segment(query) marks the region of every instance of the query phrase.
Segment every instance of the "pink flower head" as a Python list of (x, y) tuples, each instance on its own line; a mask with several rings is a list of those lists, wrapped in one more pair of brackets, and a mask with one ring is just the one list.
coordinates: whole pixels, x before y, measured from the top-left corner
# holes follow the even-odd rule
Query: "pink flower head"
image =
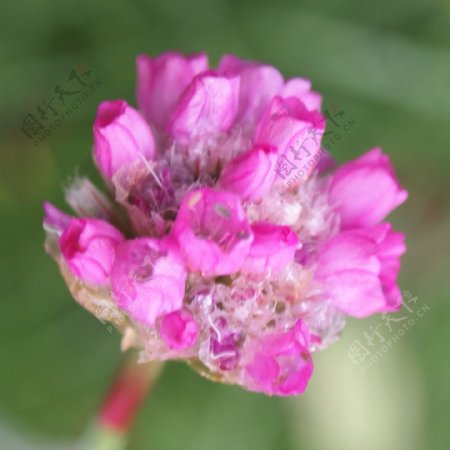
[(218, 72), (229, 75), (234, 74), (240, 76), (240, 88), (239, 105), (237, 117), (237, 121), (247, 121), (254, 122), (270, 102), (273, 97), (279, 93), (283, 85), (283, 77), (277, 69), (269, 65), (261, 64), (256, 62), (243, 60), (233, 55), (224, 55), (219, 62)]
[(161, 129), (164, 129), (182, 93), (196, 75), (208, 69), (208, 59), (206, 54), (202, 53), (185, 56), (177, 52), (168, 52), (154, 58), (144, 55), (139, 55), (136, 60), (137, 72), (137, 102), (147, 120)]
[(252, 225), (251, 227), (254, 237), (249, 253), (244, 263), (242, 270), (245, 272), (255, 273), (268, 272), (279, 272), (290, 262), (294, 261), (294, 257), (296, 250), (300, 248), (300, 244), (297, 235), (290, 227), (277, 225), (266, 222), (260, 222)]
[(229, 130), (233, 124), (236, 116), (239, 96), (239, 77), (235, 76), (230, 77), (220, 76), (212, 71), (208, 71), (196, 76), (184, 92), (174, 111), (168, 126), (169, 134), (182, 144), (188, 144), (192, 141), (201, 138), (208, 138)]
[(406, 200), (408, 194), (399, 184), (388, 156), (382, 153), (381, 148), (375, 148), (360, 157), (341, 166), (332, 176), (329, 191), (329, 200), (339, 213), (342, 227), (347, 228), (375, 225), (381, 221), (394, 209)]
[(115, 100), (113, 101), (104, 101), (99, 105), (93, 128), (94, 134), (94, 158), (98, 168), (105, 178), (110, 178), (122, 167), (138, 159), (142, 158), (149, 160), (153, 158), (155, 153), (155, 144), (153, 135), (150, 128), (140, 113), (130, 106), (123, 100)]
[(184, 310), (178, 310), (165, 315), (162, 319), (159, 329), (160, 336), (169, 348), (177, 350), (184, 350), (190, 348), (196, 341), (198, 334), (198, 327), (191, 313)]
[(308, 111), (303, 103), (295, 97), (284, 98), (276, 96), (262, 116), (255, 129), (253, 137), (254, 143), (265, 144), (277, 147), (278, 156), (284, 156), (288, 158), (292, 161), (298, 162), (299, 167), (308, 165), (309, 174), (314, 167), (318, 158), (314, 158), (319, 151), (321, 140), (325, 127), (325, 121), (322, 115), (316, 111)]
[(98, 286), (105, 285), (108, 281), (110, 276), (116, 248), (124, 239), (121, 233), (112, 225), (102, 220), (83, 218), (85, 219), (72, 218), (59, 239), (59, 244), (62, 256), (70, 271), (81, 280)]
[(397, 311), (401, 305), (401, 298), (400, 291), (397, 285), (397, 277), (400, 266), (400, 257), (405, 251), (404, 234), (392, 231), (391, 224), (383, 223), (370, 228), (364, 228), (345, 231), (330, 239), (319, 251), (317, 270), (316, 275), (333, 302), (337, 307), (347, 314), (359, 318), (365, 317), (378, 312)]
[(253, 235), (240, 202), (239, 197), (234, 194), (206, 188), (187, 193), (181, 205), (173, 227), (173, 233), (179, 244), (186, 262), (190, 270), (199, 271), (206, 275), (224, 275), (238, 272), (249, 251), (253, 239)]
[[(111, 321), (124, 335), (121, 348), (138, 347), (142, 358), (149, 361), (184, 360), (205, 377), (266, 394), (285, 396), (303, 393), (314, 369), (310, 353), (322, 350), (339, 338), (347, 316), (364, 317), (374, 313), (399, 310), (402, 300), (397, 282), (401, 256), (405, 250), (404, 237), (381, 220), (408, 196), (399, 184), (388, 157), (377, 148), (336, 170), (333, 157), (321, 147), (326, 121), (320, 110), (322, 97), (311, 89), (311, 81), (298, 77), (286, 81), (275, 67), (225, 54), (216, 69), (210, 69), (205, 53), (187, 56), (172, 51), (156, 58), (142, 55), (137, 58), (137, 100), (143, 116), (121, 100), (101, 103), (94, 125), (94, 159), (112, 195), (103, 195), (88, 180), (78, 179), (66, 193), (66, 201), (77, 214), (97, 219), (74, 219), (46, 203), (45, 208), (46, 251), (56, 260), (71, 291), (79, 303), (102, 320)], [(121, 226), (131, 240), (125, 241), (119, 231), (99, 218)]]
[(305, 390), (313, 371), (313, 363), (308, 348), (310, 335), (304, 323), (299, 319), (292, 329), (283, 333), (263, 337), (259, 344), (252, 361), (245, 368), (251, 390), (271, 395), (287, 396), (301, 394)]
[(112, 291), (115, 299), (120, 308), (125, 311), (135, 320), (152, 327), (157, 317), (181, 309), (185, 290), (186, 270), (176, 248), (168, 243), (151, 238), (138, 238), (125, 242), (117, 248), (117, 255), (112, 269), (111, 278)]
[(292, 78), (286, 82), (281, 91), (280, 95), (285, 98), (290, 97), (295, 97), (299, 99), (305, 106), (308, 110), (313, 111), (319, 111), (321, 107), (322, 99), (321, 95), (311, 90), (311, 81), (304, 78)]
[(276, 174), (274, 169), (277, 157), (276, 148), (266, 145), (256, 145), (250, 150), (239, 155), (226, 166), (222, 172), (217, 186), (234, 193), (240, 196), (243, 201), (257, 201), (263, 198), (269, 191), (273, 184)]

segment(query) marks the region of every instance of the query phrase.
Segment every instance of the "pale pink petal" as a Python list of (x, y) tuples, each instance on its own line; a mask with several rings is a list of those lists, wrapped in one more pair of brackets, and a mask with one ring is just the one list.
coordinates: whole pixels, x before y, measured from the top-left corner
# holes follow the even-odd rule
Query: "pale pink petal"
[(68, 226), (72, 217), (68, 215), (61, 211), (49, 202), (45, 201), (43, 206), (45, 215), (44, 216), (44, 225), (50, 228), (55, 231), (60, 235)]
[(320, 111), (321, 107), (322, 99), (321, 95), (311, 90), (311, 81), (303, 78), (293, 78), (288, 80), (280, 91), (279, 95), (283, 97), (295, 97), (299, 99), (305, 105), (308, 110), (314, 111)]

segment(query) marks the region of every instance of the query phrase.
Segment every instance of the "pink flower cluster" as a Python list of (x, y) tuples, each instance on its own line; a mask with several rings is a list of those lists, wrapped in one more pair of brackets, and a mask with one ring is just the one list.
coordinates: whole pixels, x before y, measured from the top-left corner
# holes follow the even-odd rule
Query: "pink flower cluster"
[[(404, 236), (382, 220), (408, 197), (406, 191), (399, 185), (388, 157), (378, 147), (330, 172), (319, 163), (325, 120), (320, 111), (321, 99), (305, 78), (284, 79), (275, 67), (226, 55), (214, 70), (209, 68), (206, 54), (187, 56), (172, 52), (154, 58), (142, 55), (137, 58), (137, 110), (122, 100), (105, 101), (99, 106), (93, 128), (95, 162), (114, 200), (99, 192), (87, 179), (78, 179), (66, 193), (67, 202), (80, 217), (70, 217), (46, 202), (44, 225), (47, 232), (46, 250), (58, 261), (65, 280), (77, 301), (98, 317), (113, 322), (123, 334), (122, 348), (140, 347), (142, 361), (182, 359), (206, 377), (270, 395), (292, 395), (304, 392), (313, 371), (312, 353), (325, 347), (339, 337), (346, 316), (361, 318), (376, 313), (399, 310), (402, 301), (397, 282), (401, 255), (405, 252)], [(277, 170), (277, 162), (294, 146), (298, 156), (308, 162), (309, 172), (298, 182), (285, 182)]]

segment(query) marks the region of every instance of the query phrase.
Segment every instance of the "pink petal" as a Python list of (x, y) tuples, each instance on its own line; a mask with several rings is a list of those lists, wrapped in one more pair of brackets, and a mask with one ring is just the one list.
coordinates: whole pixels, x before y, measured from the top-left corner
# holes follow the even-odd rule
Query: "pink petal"
[(330, 202), (340, 214), (342, 228), (348, 228), (374, 225), (384, 219), (389, 213), (406, 200), (408, 194), (399, 184), (389, 159), (386, 155), (382, 154), (380, 149), (376, 148), (359, 158), (343, 165), (335, 172), (331, 179), (329, 194)]
[(181, 308), (184, 296), (186, 277), (186, 272), (182, 261), (176, 249), (160, 241), (150, 238), (139, 238), (125, 242), (117, 248), (117, 254), (112, 268), (111, 279), (112, 292), (120, 308), (127, 312), (133, 319), (149, 326), (153, 325), (157, 317), (173, 312)]
[(234, 159), (225, 167), (220, 176), (218, 183), (219, 188), (227, 190), (236, 194), (246, 201), (256, 201), (262, 199), (269, 191), (272, 186), (276, 173), (274, 169), (276, 158), (276, 149), (272, 147), (258, 145)]
[(183, 200), (173, 227), (173, 234), (179, 244), (182, 253), (188, 267), (194, 271), (200, 271), (204, 275), (225, 275), (238, 271), (249, 251), (253, 236), (238, 197), (231, 193), (204, 188), (196, 191), (190, 192)]
[(99, 106), (93, 128), (94, 134), (94, 156), (97, 166), (100, 171), (106, 178), (110, 178), (122, 167), (138, 159), (143, 158), (148, 160), (153, 158), (155, 153), (155, 144), (152, 132), (142, 116), (135, 109), (131, 107), (123, 100), (117, 100), (113, 101), (104, 101)]
[(43, 206), (45, 215), (43, 221), (45, 226), (49, 227), (56, 231), (60, 236), (63, 232), (68, 226), (71, 220), (71, 217), (61, 211), (49, 202), (45, 201)]
[(283, 77), (277, 69), (269, 65), (262, 64), (252, 61), (248, 61), (242, 60), (233, 55), (224, 55), (220, 61), (218, 68), (218, 72), (222, 74), (233, 75), (240, 75), (240, 86), (239, 107), (237, 116), (237, 120), (242, 121), (249, 121), (252, 123), (258, 118), (274, 96), (278, 94), (283, 85)]
[(303, 78), (292, 78), (286, 82), (281, 90), (279, 95), (283, 97), (296, 97), (305, 105), (308, 110), (313, 111), (320, 111), (322, 100), (321, 95), (311, 90), (311, 81)]
[(187, 144), (196, 139), (210, 137), (228, 131), (234, 123), (237, 111), (239, 94), (239, 77), (224, 77), (211, 72), (206, 72), (195, 77), (181, 97), (175, 109), (168, 126), (169, 134), (181, 143)]
[[(296, 98), (292, 97), (287, 98), (275, 97), (260, 119), (254, 131), (253, 140), (254, 144), (264, 144), (276, 147), (278, 156), (288, 159), (292, 166), (298, 169), (306, 167), (307, 176), (312, 172), (319, 158), (315, 156), (320, 152), (320, 146), (325, 127), (325, 121), (322, 115), (316, 111), (308, 111), (302, 102)], [(277, 170), (280, 176), (283, 175)]]
[(244, 272), (262, 273), (267, 272), (279, 272), (290, 262), (294, 261), (294, 256), (297, 249), (301, 247), (297, 235), (290, 227), (277, 225), (269, 223), (260, 222), (252, 225), (252, 230), (254, 237), (249, 253), (242, 268)]
[(159, 329), (159, 334), (169, 348), (177, 350), (184, 350), (192, 346), (196, 341), (198, 334), (198, 327), (192, 315), (188, 311), (180, 310), (168, 314), (163, 317)]
[(62, 255), (68, 267), (72, 273), (84, 281), (96, 285), (103, 285), (107, 283), (110, 276), (116, 248), (123, 240), (122, 234), (114, 227), (108, 223), (97, 219), (77, 219), (73, 218), (59, 239), (59, 243)]
[(164, 129), (182, 93), (196, 75), (208, 69), (208, 59), (206, 54), (202, 53), (186, 56), (176, 52), (167, 52), (155, 58), (144, 55), (139, 55), (136, 60), (137, 70), (137, 102), (147, 120), (161, 129)]
[(299, 319), (293, 328), (283, 333), (263, 336), (257, 345), (257, 349), (251, 362), (245, 367), (245, 371), (250, 389), (270, 395), (288, 396), (301, 394), (306, 388), (313, 371), (313, 363), (309, 353), (308, 348), (311, 337), (306, 327)]

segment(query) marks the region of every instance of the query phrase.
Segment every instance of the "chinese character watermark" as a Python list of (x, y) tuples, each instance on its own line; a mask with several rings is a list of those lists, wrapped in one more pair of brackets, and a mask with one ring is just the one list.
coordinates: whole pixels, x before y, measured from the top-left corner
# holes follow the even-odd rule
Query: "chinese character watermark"
[(322, 143), (322, 147), (329, 151), (331, 151), (337, 142), (341, 140), (343, 136), (349, 132), (357, 122), (352, 118), (347, 118), (344, 110), (335, 105), (331, 105), (329, 108), (325, 109), (324, 114), (327, 121), (327, 131), (323, 134)]
[(418, 297), (414, 296), (408, 291), (403, 291), (403, 309), (401, 314), (385, 313), (381, 314), (379, 322), (376, 326), (372, 326), (364, 332), (361, 339), (357, 339), (352, 342), (348, 352), (348, 356), (353, 363), (358, 366), (362, 373), (365, 373), (377, 363), (392, 347), (396, 343), (431, 309), (427, 304), (418, 304)]
[(301, 138), (296, 136), (292, 140), (287, 146), (288, 150), (277, 159), (274, 169), (281, 178), (286, 182), (288, 187), (292, 184), (310, 175), (321, 158), (327, 155), (327, 150), (331, 150), (335, 143), (339, 141), (343, 135), (352, 129), (356, 122), (352, 119), (346, 119), (344, 110), (332, 104), (329, 108), (325, 109), (324, 114), (327, 121), (327, 130), (323, 133), (311, 126), (303, 133)]
[(106, 326), (109, 333), (113, 333), (113, 324), (104, 320), (104, 318), (110, 317), (111, 315), (111, 310), (112, 309), (107, 306), (103, 305), (96, 305), (93, 312), (95, 316), (102, 324)]
[(53, 133), (73, 112), (77, 110), (82, 103), (87, 100), (92, 93), (102, 84), (102, 80), (99, 78), (92, 77), (92, 71), (86, 69), (84, 66), (80, 65), (73, 69), (63, 84), (57, 84), (54, 89), (54, 94), (52, 97), (45, 99), (39, 104), (35, 106), (34, 110), (26, 114), (22, 122), (21, 129), (27, 138), (33, 141), (33, 144), (37, 147), (53, 134)]

